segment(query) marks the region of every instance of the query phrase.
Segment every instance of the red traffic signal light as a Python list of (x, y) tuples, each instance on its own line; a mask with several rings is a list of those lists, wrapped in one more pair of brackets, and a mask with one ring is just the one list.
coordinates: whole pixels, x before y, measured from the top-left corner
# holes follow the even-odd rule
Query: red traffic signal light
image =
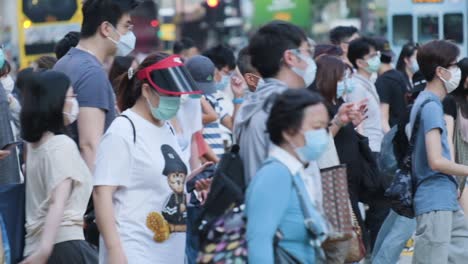
[(153, 27), (158, 27), (159, 23), (159, 21), (155, 19), (153, 20), (151, 20), (150, 25)]
[(219, 6), (219, 2), (221, 1), (217, 0), (206, 0), (206, 2), (208, 6), (208, 7), (213, 8), (215, 8)]

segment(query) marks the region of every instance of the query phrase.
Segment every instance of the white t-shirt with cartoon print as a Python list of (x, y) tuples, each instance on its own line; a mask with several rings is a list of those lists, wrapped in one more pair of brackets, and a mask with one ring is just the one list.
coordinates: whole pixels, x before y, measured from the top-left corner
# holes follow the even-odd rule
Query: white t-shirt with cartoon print
[[(94, 186), (119, 186), (113, 196), (113, 201), (116, 224), (128, 263), (142, 264), (149, 263), (173, 264), (184, 263), (185, 248), (186, 214), (186, 203), (185, 180), (189, 172), (187, 162), (181, 158), (181, 152), (173, 129), (168, 122), (160, 128), (156, 126), (129, 109), (121, 114), (128, 116), (134, 123), (136, 130), (136, 143), (133, 142), (133, 131), (129, 120), (123, 117), (116, 118), (103, 137), (98, 149), (94, 179)], [(107, 263), (107, 252), (104, 242), (101, 236), (99, 263)]]

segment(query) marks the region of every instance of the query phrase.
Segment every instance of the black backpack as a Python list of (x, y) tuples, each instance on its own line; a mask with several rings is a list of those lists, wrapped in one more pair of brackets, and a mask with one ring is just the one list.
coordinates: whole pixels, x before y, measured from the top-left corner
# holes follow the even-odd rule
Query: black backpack
[(434, 100), (428, 99), (423, 102), (418, 110), (414, 123), (409, 143), (403, 159), (399, 161), (400, 165), (398, 170), (390, 187), (386, 190), (385, 195), (389, 200), (393, 210), (400, 215), (410, 218), (414, 218), (415, 214), (414, 209), (414, 195), (419, 184), (413, 174), (412, 167), (412, 156), (416, 141), (416, 137), (420, 126), (421, 120), (420, 121), (422, 109), (425, 105)]
[(209, 225), (216, 219), (224, 214), (229, 209), (243, 204), (246, 187), (244, 175), (244, 169), (242, 160), (239, 154), (240, 149), (238, 145), (233, 145), (230, 151), (222, 155), (221, 159), (216, 168), (208, 197), (202, 207), (202, 211), (200, 216), (197, 220), (195, 226), (201, 226), (199, 229), (201, 238), (205, 235), (204, 230), (209, 229)]

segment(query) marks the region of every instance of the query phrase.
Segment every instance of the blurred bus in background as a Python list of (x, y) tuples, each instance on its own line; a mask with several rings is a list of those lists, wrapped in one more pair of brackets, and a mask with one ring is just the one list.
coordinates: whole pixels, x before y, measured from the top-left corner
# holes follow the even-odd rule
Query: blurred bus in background
[[(80, 31), (82, 20), (83, 19), (81, 9), (83, 0), (18, 0), (16, 9), (18, 20), (18, 51), (20, 68), (28, 67), (31, 63), (39, 57), (45, 55), (50, 55), (54, 56), (54, 48), (57, 42), (65, 36), (69, 31)], [(137, 38), (135, 53), (149, 53), (157, 49), (159, 45), (159, 40), (157, 35), (159, 27), (158, 16), (158, 7), (153, 0), (144, 0), (132, 13), (132, 18), (134, 25), (134, 32)]]
[(43, 55), (53, 55), (54, 48), (57, 42), (70, 31), (80, 31), (81, 24), (82, 20), (81, 5), (82, 0), (17, 0), (18, 31), (19, 59), (20, 68), (28, 67), (34, 60)]
[(446, 39), (454, 41), (460, 48), (462, 58), (468, 55), (468, 0), (388, 0), (388, 37), (396, 54), (399, 54), (403, 45), (409, 41), (416, 43), (423, 44), (434, 39)]

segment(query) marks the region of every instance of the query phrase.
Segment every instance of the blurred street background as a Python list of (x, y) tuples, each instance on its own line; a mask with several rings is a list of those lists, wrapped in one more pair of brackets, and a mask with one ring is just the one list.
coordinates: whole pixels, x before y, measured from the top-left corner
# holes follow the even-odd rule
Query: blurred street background
[[(464, 57), (467, 53), (467, 26), (468, 0), (144, 0), (133, 14), (137, 39), (136, 55), (140, 58), (154, 50), (171, 50), (174, 41), (186, 37), (193, 39), (200, 50), (221, 42), (237, 50), (245, 46), (250, 35), (260, 26), (273, 19), (286, 20), (302, 27), (317, 42), (326, 42), (329, 29), (339, 25), (352, 25), (357, 27), (363, 35), (388, 37), (393, 50), (397, 55), (402, 45), (408, 41), (419, 43), (438, 38), (452, 39), (460, 45)], [(0, 42), (9, 57), (20, 67), (26, 67), (32, 61), (42, 55), (53, 52), (54, 44), (68, 32), (79, 30), (82, 17), (80, 9), (83, 0), (0, 0)]]

